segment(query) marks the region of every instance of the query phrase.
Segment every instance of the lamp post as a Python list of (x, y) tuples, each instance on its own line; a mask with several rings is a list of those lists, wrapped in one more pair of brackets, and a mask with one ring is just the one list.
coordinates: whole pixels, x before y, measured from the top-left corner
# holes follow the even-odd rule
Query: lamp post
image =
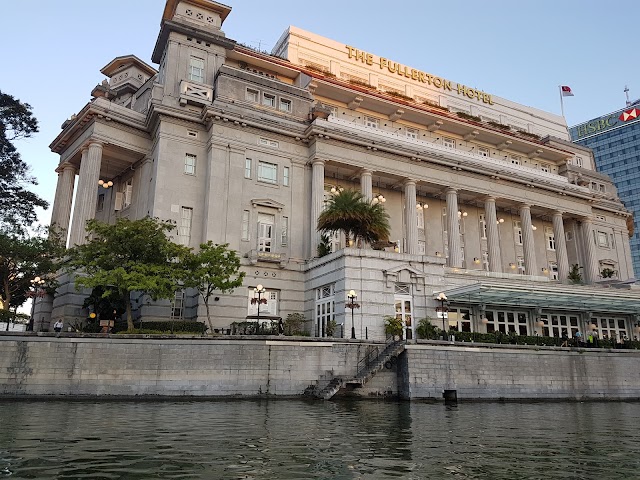
[(359, 306), (355, 301), (357, 297), (356, 293), (354, 290), (350, 290), (348, 296), (350, 302), (347, 306), (347, 308), (350, 308), (352, 313), (352, 320), (351, 339), (356, 339), (354, 319), (354, 310), (355, 308), (359, 308)]
[[(261, 297), (266, 293), (266, 289), (260, 283), (254, 289), (254, 297), (251, 301), (252, 304), (257, 304), (257, 313), (256, 336), (259, 332), (260, 320), (260, 305), (267, 302), (266, 298)], [(255, 296), (257, 293), (257, 299)]]
[[(32, 329), (35, 322), (35, 306), (37, 298), (43, 296), (43, 286), (45, 285), (46, 281), (37, 275), (35, 278), (30, 281), (33, 288), (33, 292), (29, 292), (28, 296), (33, 297), (31, 311), (31, 318), (30, 322), (32, 326)], [(9, 329), (9, 319), (7, 319), (6, 331), (10, 330)]]
[(445, 308), (444, 303), (448, 300), (447, 297), (444, 292), (440, 292), (442, 293), (439, 293), (436, 299), (437, 300), (441, 302), (441, 309), (443, 328), (443, 340), (446, 333), (445, 324)]

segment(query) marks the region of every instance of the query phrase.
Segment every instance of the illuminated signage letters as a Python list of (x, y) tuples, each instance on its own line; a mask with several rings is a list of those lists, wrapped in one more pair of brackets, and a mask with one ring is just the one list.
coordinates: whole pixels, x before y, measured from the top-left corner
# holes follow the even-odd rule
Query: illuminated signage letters
[(471, 88), (459, 83), (453, 84), (453, 82), (431, 74), (405, 66), (382, 57), (375, 58), (372, 54), (362, 51), (350, 46), (346, 46), (348, 58), (362, 63), (369, 66), (378, 66), (381, 70), (385, 70), (403, 77), (438, 88), (456, 93), (478, 101), (492, 105), (494, 104), (491, 95), (480, 90)]

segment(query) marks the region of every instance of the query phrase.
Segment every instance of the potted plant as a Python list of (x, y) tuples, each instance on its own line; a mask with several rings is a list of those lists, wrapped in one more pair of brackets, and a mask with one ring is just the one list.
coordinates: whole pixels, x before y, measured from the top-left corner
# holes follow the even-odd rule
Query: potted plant
[(403, 323), (402, 319), (395, 316), (384, 316), (385, 328), (385, 333), (394, 337), (394, 339), (399, 336), (399, 339), (402, 339), (403, 331)]

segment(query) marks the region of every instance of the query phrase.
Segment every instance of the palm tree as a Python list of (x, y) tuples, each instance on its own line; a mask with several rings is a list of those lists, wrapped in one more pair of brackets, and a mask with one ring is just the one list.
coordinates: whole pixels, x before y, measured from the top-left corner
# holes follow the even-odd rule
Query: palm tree
[(366, 201), (360, 192), (353, 190), (344, 190), (334, 195), (328, 202), (325, 209), (319, 216), (317, 230), (323, 233), (343, 232), (348, 246), (351, 238), (355, 244), (358, 239), (370, 243), (388, 239), (390, 233), (389, 216), (381, 204), (374, 204)]

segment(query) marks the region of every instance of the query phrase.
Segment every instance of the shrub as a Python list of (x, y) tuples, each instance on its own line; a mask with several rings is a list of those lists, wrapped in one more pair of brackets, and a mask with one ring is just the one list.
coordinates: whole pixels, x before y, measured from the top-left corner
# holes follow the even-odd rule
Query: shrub
[(419, 320), (416, 328), (416, 332), (419, 338), (426, 339), (437, 339), (440, 334), (440, 329), (431, 323), (431, 319), (427, 318), (424, 318)]
[(477, 122), (481, 122), (482, 120), (480, 117), (469, 114), (468, 114), (465, 112), (456, 112), (456, 115), (461, 118)]
[[(162, 333), (182, 333), (205, 334), (208, 327), (203, 323), (195, 321), (143, 321), (141, 323), (141, 328), (136, 329), (135, 331), (152, 331)], [(117, 322), (114, 329), (114, 333), (130, 333), (134, 331), (127, 331), (125, 323)]]
[(403, 324), (402, 319), (394, 316), (384, 316), (385, 329), (385, 333), (388, 335), (397, 336), (402, 336), (403, 332)]
[(304, 314), (298, 313), (292, 313), (287, 315), (284, 323), (285, 327), (285, 335), (300, 335), (304, 330), (304, 324), (306, 321)]

